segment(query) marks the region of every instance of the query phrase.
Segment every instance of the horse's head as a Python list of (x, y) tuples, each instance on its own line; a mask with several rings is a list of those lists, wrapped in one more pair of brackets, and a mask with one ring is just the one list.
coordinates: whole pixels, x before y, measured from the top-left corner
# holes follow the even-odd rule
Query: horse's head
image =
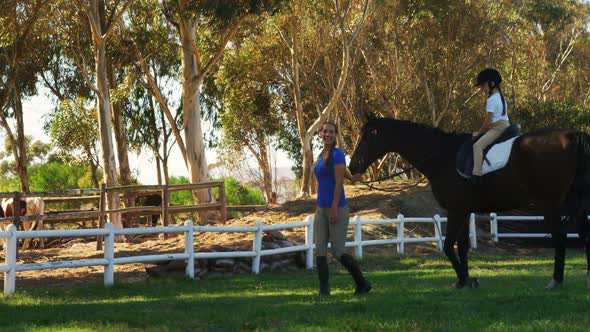
[(378, 119), (373, 119), (368, 121), (361, 131), (361, 137), (352, 156), (349, 167), (351, 174), (363, 174), (369, 166), (375, 161), (387, 153), (387, 146), (383, 139), (384, 135), (383, 130), (383, 126), (378, 126)]

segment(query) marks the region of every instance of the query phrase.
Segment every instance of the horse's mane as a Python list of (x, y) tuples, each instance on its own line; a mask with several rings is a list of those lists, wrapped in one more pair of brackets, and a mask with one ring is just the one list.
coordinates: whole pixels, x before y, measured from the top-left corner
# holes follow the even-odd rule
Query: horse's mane
[(447, 142), (452, 143), (464, 141), (470, 134), (453, 132), (447, 132), (439, 128), (437, 128), (424, 124), (405, 120), (401, 120), (390, 118), (373, 118), (366, 122), (364, 129), (369, 128), (380, 128), (385, 130), (394, 127), (398, 130), (411, 132), (420, 134), (418, 136), (428, 140), (435, 139), (439, 140), (442, 143)]

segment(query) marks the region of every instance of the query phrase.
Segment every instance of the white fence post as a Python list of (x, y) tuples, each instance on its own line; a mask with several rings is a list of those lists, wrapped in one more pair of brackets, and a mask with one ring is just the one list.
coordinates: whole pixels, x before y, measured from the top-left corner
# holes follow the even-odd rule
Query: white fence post
[(313, 270), (313, 254), (314, 250), (313, 235), (313, 216), (309, 215), (306, 219), (305, 235), (306, 255), (306, 269), (309, 270)]
[(104, 266), (104, 285), (108, 287), (109, 286), (113, 286), (114, 282), (114, 226), (110, 221), (105, 224), (105, 229), (110, 232), (105, 236), (104, 243), (104, 258), (108, 260), (108, 264)]
[(260, 271), (261, 256), (262, 236), (262, 232), (263, 224), (261, 221), (257, 221), (256, 224), (257, 230), (255, 234), (253, 246), (253, 250), (256, 254), (253, 259), (252, 262), (252, 272), (257, 275)]
[(469, 233), (471, 245), (472, 250), (473, 249), (477, 249), (477, 237), (476, 222), (476, 218), (474, 213), (470, 213), (469, 229)]
[(399, 221), (397, 231), (397, 238), (400, 242), (397, 245), (397, 250), (399, 255), (403, 255), (405, 250), (405, 239), (404, 235), (405, 231), (404, 217), (402, 214), (398, 214), (397, 218)]
[(188, 229), (185, 233), (185, 252), (188, 256), (185, 271), (187, 278), (194, 279), (194, 270), (195, 265), (194, 252), (194, 226), (192, 220), (186, 220), (184, 224), (185, 227), (188, 227)]
[(16, 231), (17, 233), (17, 228), (12, 224), (7, 227), (7, 231), (11, 233), (11, 236), (6, 240), (5, 245), (5, 263), (10, 269), (9, 271), (4, 273), (4, 294), (11, 294), (15, 292), (16, 272), (16, 263), (17, 245), (18, 241)]
[(363, 255), (362, 240), (362, 230), (361, 219), (358, 215), (354, 217), (355, 230), (354, 231), (354, 240), (357, 244), (355, 252), (355, 255), (357, 259), (362, 259)]
[(434, 221), (435, 233), (435, 235), (437, 239), (437, 249), (440, 251), (442, 251), (443, 247), (442, 238), (442, 231), (441, 227), (440, 216), (437, 214), (436, 213), (433, 217)]
[(492, 238), (494, 242), (498, 242), (499, 241), (498, 234), (497, 215), (496, 213), (491, 213), (490, 216), (490, 229)]

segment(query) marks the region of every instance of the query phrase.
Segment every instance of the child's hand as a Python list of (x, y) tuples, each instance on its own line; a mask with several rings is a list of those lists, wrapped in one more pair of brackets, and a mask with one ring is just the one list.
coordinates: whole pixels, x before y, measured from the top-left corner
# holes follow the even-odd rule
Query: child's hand
[(474, 132), (472, 133), (472, 137), (474, 137), (474, 138), (478, 136), (479, 136), (480, 132), (479, 134), (479, 131)]

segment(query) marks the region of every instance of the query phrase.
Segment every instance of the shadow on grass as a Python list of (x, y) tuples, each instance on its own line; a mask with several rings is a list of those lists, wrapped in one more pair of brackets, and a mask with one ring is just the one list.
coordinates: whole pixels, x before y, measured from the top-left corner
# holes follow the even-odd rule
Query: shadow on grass
[[(136, 329), (165, 328), (172, 330), (218, 329), (241, 330), (269, 329), (274, 330), (296, 330), (301, 328), (347, 330), (404, 329), (486, 329), (503, 326), (520, 327), (535, 326), (541, 329), (577, 329), (590, 323), (587, 313), (590, 306), (590, 291), (586, 290), (583, 275), (574, 275), (557, 291), (546, 291), (542, 288), (548, 280), (549, 267), (515, 263), (519, 271), (499, 271), (498, 275), (485, 273), (480, 276), (481, 289), (451, 289), (454, 275), (450, 267), (423, 272), (420, 268), (370, 271), (366, 274), (375, 287), (371, 293), (361, 298), (352, 296), (353, 284), (349, 275), (340, 269), (333, 268), (330, 277), (333, 295), (330, 299), (317, 297), (317, 276), (313, 273), (299, 271), (292, 273), (268, 273), (258, 276), (244, 276), (196, 281), (177, 279), (161, 279), (142, 282), (116, 284), (114, 288), (106, 289), (99, 285), (61, 289), (36, 289), (20, 293), (14, 296), (0, 297), (0, 326), (28, 329), (32, 327), (69, 326), (79, 324), (102, 328), (106, 322)], [(524, 275), (519, 273), (530, 268), (533, 274)]]

